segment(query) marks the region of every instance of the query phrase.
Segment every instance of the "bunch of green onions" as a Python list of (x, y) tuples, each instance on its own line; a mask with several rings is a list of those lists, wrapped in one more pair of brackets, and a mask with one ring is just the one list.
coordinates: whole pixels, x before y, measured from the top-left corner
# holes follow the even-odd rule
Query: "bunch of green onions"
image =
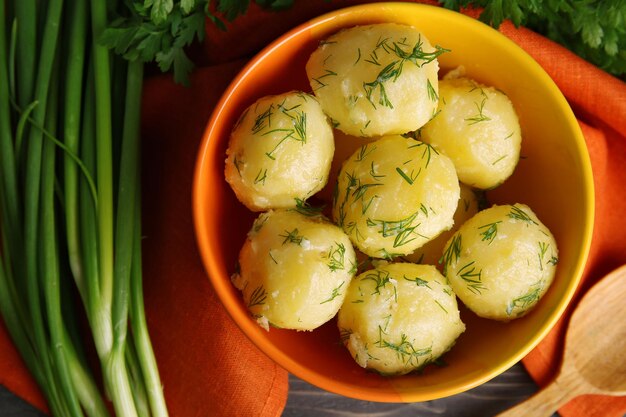
[(114, 56), (98, 39), (121, 3), (109, 0), (0, 0), (0, 313), (10, 335), (55, 416), (108, 416), (112, 411), (120, 417), (168, 415), (146, 323), (142, 291), (139, 153), (139, 133), (143, 63)]

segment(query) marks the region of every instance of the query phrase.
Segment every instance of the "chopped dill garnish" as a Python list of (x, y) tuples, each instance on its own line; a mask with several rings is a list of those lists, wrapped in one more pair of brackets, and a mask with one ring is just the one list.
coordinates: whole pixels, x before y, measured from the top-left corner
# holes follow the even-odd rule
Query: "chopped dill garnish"
[(250, 308), (254, 306), (265, 304), (266, 298), (267, 298), (267, 294), (263, 286), (262, 285), (260, 286), (255, 288), (251, 294), (250, 297), (247, 307)]
[(348, 223), (346, 223), (344, 228), (345, 232), (350, 235), (354, 233), (355, 237), (359, 241), (363, 240), (363, 236), (361, 232), (359, 230), (357, 226), (357, 222), (352, 221)]
[(343, 227), (346, 232), (351, 233), (346, 229), (346, 225), (345, 222), (347, 214), (344, 209), (345, 201), (345, 199), (341, 204), (339, 208), (339, 210), (336, 221), (338, 226)]
[(383, 68), (374, 81), (363, 83), (363, 88), (366, 94), (366, 97), (375, 109), (377, 107), (372, 98), (373, 93), (378, 89), (379, 91), (379, 98), (378, 103), (379, 105), (393, 109), (394, 107), (387, 95), (384, 84), (387, 81), (392, 79), (394, 80), (398, 78), (400, 74), (399, 70), (396, 67), (398, 61), (394, 61)]
[(442, 109), (440, 108), (435, 108), (437, 109), (433, 109), (433, 111), (429, 119), (429, 121), (434, 119), (440, 112), (441, 114)]
[(272, 254), (272, 252), (273, 251), (269, 250), (269, 256), (274, 263), (277, 264), (279, 263), (277, 261)]
[(271, 151), (266, 153), (266, 154), (270, 159), (275, 160), (274, 152), (279, 148), (282, 143), (289, 139), (305, 144), (307, 140), (306, 134), (307, 122), (307, 116), (305, 112), (297, 110), (301, 105), (299, 104), (288, 109), (284, 107), (284, 102), (278, 106), (282, 113), (292, 120), (293, 128), (285, 128), (269, 130), (263, 133), (263, 136), (282, 131), (283, 135), (275, 146)]
[(381, 65), (379, 61), (378, 60), (378, 56), (376, 50), (374, 50), (370, 55), (369, 59), (365, 59), (364, 62), (367, 62), (377, 66), (379, 66)]
[(397, 302), (397, 296), (396, 287), (391, 281), (391, 277), (388, 271), (380, 270), (373, 270), (360, 279), (363, 281), (373, 281), (375, 285), (374, 291), (370, 295), (380, 295), (380, 290), (386, 286), (387, 284), (391, 283), (394, 291), (394, 297)]
[(285, 230), (285, 234), (282, 234), (278, 236), (285, 238), (284, 239), (282, 243), (283, 245), (287, 243), (294, 243), (300, 245), (305, 237), (298, 234), (299, 232), (297, 228), (295, 228), (291, 231)]
[(402, 254), (393, 252), (389, 252), (384, 248), (382, 249), (380, 249), (380, 257), (386, 260), (391, 261), (395, 259), (395, 258), (402, 257)]
[(475, 260), (465, 265), (457, 272), (457, 276), (460, 276), (466, 283), (468, 289), (472, 292), (476, 294), (481, 294), (481, 290), (485, 290), (487, 289), (482, 282), (481, 278), (482, 270), (476, 271)]
[(364, 61), (374, 65), (379, 66), (381, 65), (378, 59), (378, 53), (377, 51), (381, 48), (385, 51), (387, 40), (388, 42), (389, 38), (380, 38), (377, 42), (376, 46), (369, 56), (369, 58)]
[(403, 276), (403, 277), (406, 281), (413, 282), (418, 286), (423, 286), (428, 288), (431, 289), (430, 285), (429, 287), (429, 282), (425, 280), (418, 277), (412, 278), (408, 278), (407, 276)]
[(480, 233), (482, 237), (482, 241), (484, 241), (488, 240), (489, 245), (493, 240), (494, 240), (497, 235), (498, 230), (497, 229), (497, 225), (503, 221), (498, 221), (491, 223), (478, 227), (479, 230), (483, 229), (487, 229)]
[(357, 50), (357, 58), (353, 65), (355, 65), (360, 61), (361, 57), (361, 50), (359, 47)]
[(258, 218), (254, 220), (252, 230), (253, 233), (258, 233), (264, 225), (267, 220), (268, 220), (269, 216), (267, 213), (262, 213)]
[[(423, 43), (420, 37), (413, 47), (406, 44), (406, 40), (390, 43), (388, 39), (379, 40), (375, 50), (370, 55), (370, 59), (366, 61), (381, 66), (378, 60), (377, 49), (382, 48), (386, 53), (395, 55), (398, 59), (394, 60), (385, 66), (378, 74), (375, 80), (363, 83), (363, 87), (367, 98), (376, 109), (376, 105), (371, 97), (378, 88), (379, 92), (379, 97), (378, 104), (390, 108), (394, 107), (387, 96), (384, 83), (390, 80), (394, 83), (401, 75), (406, 62), (412, 63), (418, 67), (428, 64), (434, 60), (443, 53), (449, 51), (439, 46), (435, 46), (435, 50), (431, 52), (426, 52), (422, 49)], [(408, 46), (409, 50), (403, 48)]]
[(434, 102), (437, 102), (439, 97), (432, 84), (429, 78), (427, 81), (427, 91), (429, 99)]
[(514, 206), (511, 207), (511, 211), (508, 213), (508, 217), (512, 218), (513, 219), (523, 221), (537, 225), (537, 222), (536, 222), (522, 209), (514, 205)]
[(265, 185), (265, 181), (267, 177), (267, 169), (260, 169), (256, 176), (254, 180), (254, 184), (263, 183), (261, 184)]
[(532, 286), (529, 292), (523, 295), (512, 300), (507, 306), (506, 312), (510, 316), (515, 308), (521, 308), (522, 312), (529, 307), (538, 301), (540, 297), (541, 293), (543, 289), (543, 283), (544, 282), (540, 281)]
[(410, 174), (405, 173), (400, 167), (396, 167), (396, 171), (409, 185), (413, 185), (415, 181), (421, 172), (421, 166), (417, 173), (415, 173), (414, 169), (413, 171), (412, 169)]
[[(409, 145), (408, 149), (424, 147), (421, 157), (422, 159), (426, 158), (425, 168), (427, 168), (431, 160), (432, 153), (439, 154), (439, 152), (431, 145), (425, 142), (420, 141), (416, 139), (414, 144)], [(421, 135), (421, 130), (417, 132)]]
[(379, 198), (379, 196), (375, 195), (370, 198), (370, 199), (366, 201), (365, 199), (362, 200), (362, 204), (361, 213), (364, 215), (367, 211), (371, 205), (373, 203), (374, 199)]
[(319, 77), (313, 79), (318, 85), (312, 89), (316, 91), (328, 85), (324, 82), (322, 80), (327, 77), (337, 76), (337, 73), (333, 71), (326, 69), (324, 74)]
[(325, 256), (329, 261), (327, 265), (332, 272), (345, 269), (345, 254), (346, 250), (345, 246), (341, 243), (335, 242), (336, 246), (332, 245), (328, 252)]
[(241, 177), (241, 166), (243, 163), (244, 162), (239, 159), (238, 158), (236, 154), (234, 155), (233, 156), (233, 164), (235, 167), (240, 177)]
[(361, 162), (376, 149), (376, 145), (366, 144), (359, 148), (359, 151), (355, 159), (356, 162)]
[(324, 206), (317, 207), (313, 206), (305, 200), (295, 197), (296, 205), (293, 210), (301, 214), (309, 217), (313, 217), (320, 216), (324, 208)]
[(443, 265), (443, 274), (446, 275), (447, 273), (447, 269), (453, 262), (456, 263), (460, 257), (461, 253), (462, 245), (462, 236), (460, 233), (456, 233), (453, 237), (449, 244), (446, 248), (442, 256), (438, 262)]
[(489, 121), (492, 119), (483, 113), (485, 104), (487, 100), (486, 96), (481, 100), (480, 104), (476, 102), (474, 103), (477, 109), (478, 113), (477, 115), (463, 119), (468, 122), (469, 125), (473, 125), (480, 122)]
[(448, 314), (448, 311), (438, 300), (434, 300), (435, 303), (447, 314)]
[(265, 129), (266, 128), (271, 126), (271, 117), (273, 113), (274, 107), (272, 103), (266, 111), (256, 116), (254, 124), (252, 128), (252, 134), (256, 134)]
[(370, 172), (369, 172), (371, 177), (376, 180), (378, 181), (382, 178), (383, 178), (387, 176), (384, 174), (377, 174), (375, 170), (375, 168), (374, 161), (371, 162)]
[(343, 327), (339, 329), (340, 331), (340, 341), (345, 344), (347, 343), (350, 337), (353, 332), (351, 329), (343, 328)]
[(549, 246), (550, 246), (548, 243), (539, 241), (538, 244), (540, 250), (539, 255), (541, 260), (543, 260), (543, 258), (545, 255)]
[(360, 97), (357, 95), (350, 95), (348, 98), (348, 105), (350, 108), (354, 108), (358, 101)]
[[(538, 252), (539, 259), (540, 269), (543, 270), (543, 261), (546, 254), (550, 246), (550, 244), (548, 243), (539, 241), (538, 243), (539, 249), (539, 254)], [(557, 264), (558, 260), (553, 254), (552, 256), (544, 263), (553, 265), (553, 266)]]
[[(303, 105), (299, 103), (294, 105), (291, 107), (287, 108), (285, 105), (287, 98), (285, 97), (282, 102), (278, 105), (278, 109), (284, 114), (291, 118), (293, 118), (293, 117), (290, 113), (294, 110), (299, 108)], [(296, 94), (297, 97), (306, 101), (305, 95), (300, 92)]]
[(415, 367), (419, 366), (419, 362), (421, 357), (432, 354), (432, 347), (416, 349), (411, 342), (409, 342), (406, 334), (402, 333), (399, 343), (395, 343), (383, 339), (383, 333), (382, 328), (379, 327), (379, 339), (376, 343), (379, 348), (387, 348), (395, 351), (398, 357), (407, 365), (415, 366)]
[(478, 90), (480, 91), (480, 95), (484, 98), (486, 99), (488, 97), (483, 88), (474, 82), (472, 82), (472, 87), (469, 91), (470, 93), (475, 91)]
[(348, 270), (349, 275), (353, 276), (357, 273), (358, 269), (358, 262), (356, 262), (351, 259), (350, 260), (350, 267), (349, 272)]
[(393, 245), (394, 248), (404, 245), (416, 239), (414, 236), (420, 236), (415, 230), (420, 224), (413, 225), (413, 221), (417, 218), (418, 212), (416, 212), (404, 219), (394, 221), (367, 219), (366, 224), (370, 227), (377, 227), (381, 229), (377, 231), (384, 237), (389, 237), (396, 236)]
[(320, 303), (321, 304), (327, 303), (342, 295), (340, 292), (340, 290), (345, 283), (346, 282), (342, 282), (339, 286), (333, 289), (331, 294), (328, 299), (325, 300)]
[[(386, 332), (392, 317), (391, 313), (390, 315), (389, 313), (388, 315), (384, 317), (384, 324), (383, 331)], [(380, 329), (380, 324), (379, 327)]]
[(506, 154), (504, 155), (492, 162), (492, 166), (497, 164), (499, 162), (505, 159), (508, 155)]
[(359, 183), (357, 187), (356, 187), (352, 193), (352, 197), (353, 197), (355, 202), (359, 200), (363, 200), (366, 193), (370, 188), (384, 185), (385, 184), (377, 183), (369, 183), (361, 184), (359, 179)]

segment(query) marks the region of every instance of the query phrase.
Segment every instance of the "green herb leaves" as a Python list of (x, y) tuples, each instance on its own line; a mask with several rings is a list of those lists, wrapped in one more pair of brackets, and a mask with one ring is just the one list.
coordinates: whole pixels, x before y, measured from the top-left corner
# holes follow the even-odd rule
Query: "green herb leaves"
[(470, 6), (484, 8), (479, 17), (480, 20), (496, 28), (506, 19), (510, 19), (516, 27), (525, 26), (561, 44), (575, 53), (617, 77), (626, 79), (626, 50), (620, 46), (626, 44), (626, 10), (623, 0), (593, 1), (586, 2), (573, 0), (524, 1), (520, 0), (503, 1), (471, 0), (439, 0), (444, 7), (455, 10)]
[[(144, 7), (147, 4), (152, 4), (150, 16), (151, 20), (157, 24), (163, 23), (167, 18), (168, 15), (172, 12), (173, 6), (173, 0), (148, 0), (144, 3)], [(185, 1), (186, 6), (189, 7), (190, 2), (192, 6), (194, 1)]]
[[(138, 58), (145, 62), (155, 61), (163, 72), (173, 69), (175, 81), (186, 85), (193, 66), (185, 51), (186, 47), (196, 40), (203, 41), (205, 34), (205, 25), (207, 18), (222, 30), (226, 30), (225, 23), (219, 16), (231, 21), (247, 12), (250, 0), (218, 0), (215, 7), (211, 7), (211, 0), (146, 0), (142, 2), (133, 2), (130, 15), (118, 17), (104, 33), (99, 41), (119, 54), (130, 60)], [(287, 8), (293, 4), (293, 0), (259, 0), (255, 3), (272, 10), (279, 10)]]
[(145, 62), (156, 61), (162, 71), (167, 71), (173, 68), (176, 82), (186, 84), (193, 65), (185, 53), (184, 48), (191, 44), (195, 39), (204, 40), (205, 22), (204, 1), (196, 2), (191, 8), (192, 1), (185, 1), (184, 8), (182, 2), (174, 3), (170, 0), (147, 1), (143, 6), (135, 4), (132, 16), (117, 19), (104, 32), (99, 41), (119, 54), (129, 60), (140, 59)]
[[(435, 51), (427, 52), (423, 50), (423, 41), (419, 39), (412, 48), (402, 41), (398, 42), (392, 42), (386, 38), (379, 41), (375, 49), (370, 55), (370, 59), (363, 61), (371, 64), (381, 66), (377, 51), (380, 50), (388, 54), (393, 55), (395, 59), (386, 65), (378, 74), (375, 80), (363, 83), (363, 87), (366, 97), (371, 104), (376, 108), (373, 98), (374, 93), (378, 90), (379, 96), (377, 103), (382, 106), (390, 108), (394, 108), (393, 104), (388, 97), (385, 88), (385, 83), (389, 81), (395, 82), (401, 76), (405, 63), (409, 62), (419, 67), (430, 63), (443, 53), (449, 51), (439, 46), (435, 46)], [(435, 92), (430, 90), (429, 90), (429, 95)]]

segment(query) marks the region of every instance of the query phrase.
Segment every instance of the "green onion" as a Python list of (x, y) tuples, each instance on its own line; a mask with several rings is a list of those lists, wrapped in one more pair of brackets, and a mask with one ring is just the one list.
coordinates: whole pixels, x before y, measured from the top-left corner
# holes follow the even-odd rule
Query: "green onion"
[[(0, 203), (0, 314), (27, 367), (40, 387), (54, 416), (105, 417), (110, 415), (107, 398), (118, 417), (166, 417), (168, 413), (146, 322), (143, 301), (140, 224), (140, 123), (143, 62), (114, 56), (100, 40), (115, 15), (128, 13), (126, 3), (114, 1), (50, 0), (45, 4), (32, 0), (0, 0)], [(95, 373), (87, 360), (85, 337), (90, 336), (101, 368)], [(85, 312), (90, 334), (79, 334), (79, 312)], [(102, 375), (99, 384), (93, 375)]]

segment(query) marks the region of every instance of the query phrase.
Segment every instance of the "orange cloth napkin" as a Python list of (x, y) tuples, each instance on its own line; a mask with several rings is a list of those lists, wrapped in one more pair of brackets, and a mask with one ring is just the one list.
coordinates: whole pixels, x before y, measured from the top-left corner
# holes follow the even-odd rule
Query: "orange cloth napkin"
[[(233, 323), (219, 302), (208, 281), (196, 250), (191, 213), (191, 186), (196, 154), (205, 125), (221, 93), (249, 56), (282, 33), (302, 22), (324, 12), (365, 1), (336, 0), (332, 2), (317, 0), (297, 3), (293, 8), (280, 13), (263, 11), (253, 5), (247, 15), (230, 24), (227, 33), (209, 27), (207, 42), (193, 54), (201, 67), (193, 75), (191, 89), (174, 85), (169, 76), (153, 76), (145, 82), (143, 121), (144, 234), (145, 294), (147, 315), (167, 401), (172, 416), (280, 416), (287, 398), (287, 373), (258, 351)], [(504, 24), (500, 30), (530, 53), (552, 77), (568, 99), (580, 121), (590, 153), (596, 188), (596, 220), (591, 252), (583, 280), (573, 306), (583, 292), (610, 270), (626, 262), (626, 194), (623, 186), (626, 182), (626, 84), (585, 62), (563, 48), (528, 30)], [(44, 411), (45, 403), (10, 342), (0, 322), (0, 383)], [(563, 336), (571, 308), (550, 334), (523, 361), (533, 378), (542, 386), (553, 378), (560, 362)], [(560, 409), (563, 417), (622, 417), (626, 411), (626, 397), (582, 396)], [(471, 10), (466, 12), (474, 17), (479, 13)]]

